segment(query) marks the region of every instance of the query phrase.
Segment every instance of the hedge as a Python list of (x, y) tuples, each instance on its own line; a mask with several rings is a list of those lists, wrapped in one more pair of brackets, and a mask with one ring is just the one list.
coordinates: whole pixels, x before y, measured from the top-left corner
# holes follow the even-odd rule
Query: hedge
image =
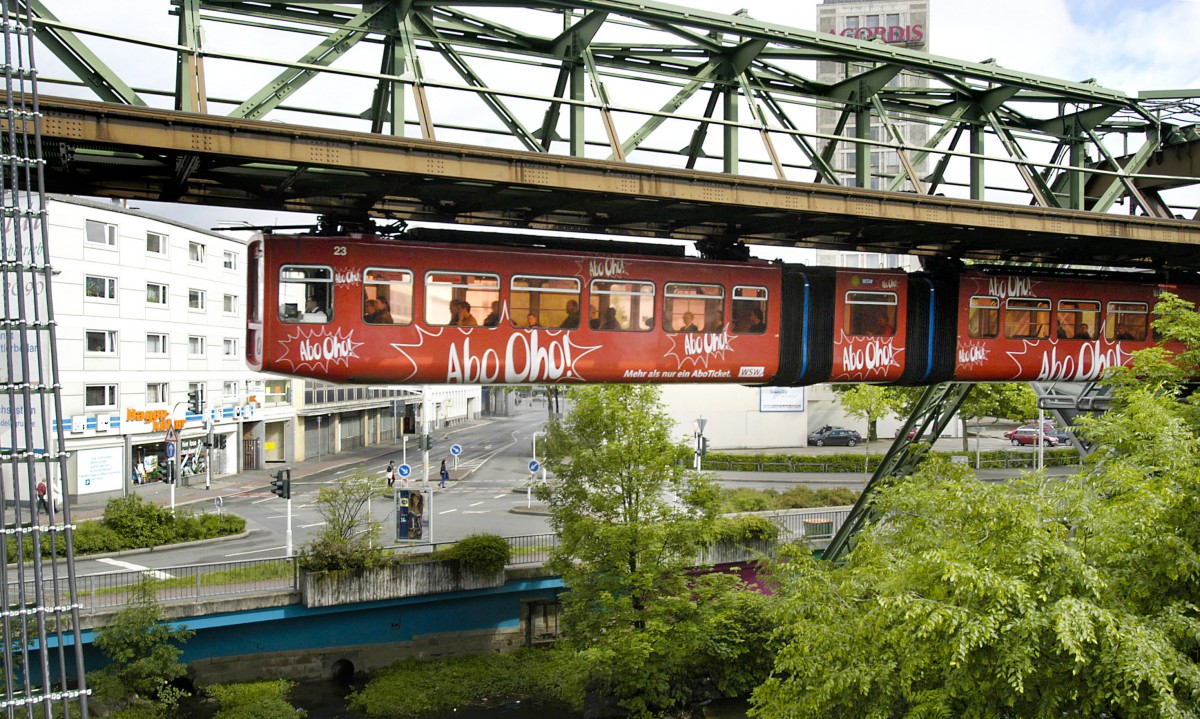
[[(874, 471), (885, 455), (873, 452), (865, 457), (862, 452), (851, 452), (846, 453), (815, 455), (777, 454), (746, 454), (726, 452), (710, 452), (702, 459), (702, 468), (711, 471), (718, 470), (780, 472), (839, 473)], [(1033, 467), (1036, 460), (1036, 454), (1028, 451), (990, 450), (978, 453), (984, 468), (1002, 463), (1004, 467)], [(1044, 452), (1044, 466), (1064, 466), (1080, 463), (1079, 455), (1074, 448), (1047, 448)], [(976, 457), (976, 452), (938, 452), (929, 452), (930, 457), (965, 457), (973, 467)]]
[[(237, 534), (245, 531), (245, 519), (231, 514), (197, 514), (178, 508), (173, 516), (169, 509), (144, 501), (140, 495), (134, 494), (127, 497), (112, 499), (106, 505), (103, 519), (79, 522), (73, 532), (73, 547), (76, 555), (94, 554), (152, 547)], [(48, 536), (43, 535), (41, 544), (43, 556), (49, 557), (52, 552), (65, 557), (66, 541), (51, 542)], [(6, 561), (13, 562), (18, 558), (15, 542), (9, 542)], [(25, 559), (32, 559), (32, 541), (23, 542)]]

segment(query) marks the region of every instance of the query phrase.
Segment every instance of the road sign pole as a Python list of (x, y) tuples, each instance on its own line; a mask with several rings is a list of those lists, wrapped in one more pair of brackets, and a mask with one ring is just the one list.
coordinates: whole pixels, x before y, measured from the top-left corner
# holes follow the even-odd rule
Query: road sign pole
[(290, 559), (293, 555), (293, 538), (292, 515), (292, 500), (289, 491), (289, 495), (287, 499), (287, 518), (286, 541), (286, 556)]

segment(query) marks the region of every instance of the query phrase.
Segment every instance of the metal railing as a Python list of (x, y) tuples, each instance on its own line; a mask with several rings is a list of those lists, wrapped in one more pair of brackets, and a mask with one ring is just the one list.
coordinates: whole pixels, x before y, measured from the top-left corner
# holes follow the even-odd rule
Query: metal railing
[[(839, 473), (846, 474), (863, 473), (863, 462), (859, 461), (858, 466), (850, 468), (845, 461), (822, 461), (815, 458), (788, 462), (781, 461), (735, 460), (714, 460), (704, 459), (703, 469), (709, 471), (738, 471), (768, 473)], [(1036, 464), (1036, 451), (1015, 450), (990, 450), (991, 454), (998, 451), (1004, 453), (998, 457), (982, 457), (979, 468), (1032, 469)], [(1082, 458), (1075, 452), (1059, 454), (1046, 453), (1046, 466), (1062, 466), (1082, 464)], [(965, 457), (973, 467), (976, 463), (974, 450), (965, 454), (958, 451), (950, 456)], [(873, 471), (884, 455), (872, 453), (868, 468)]]
[[(128, 606), (137, 596), (139, 589), (150, 591), (157, 602), (198, 603), (209, 599), (261, 593), (300, 591), (298, 560), (294, 557), (177, 566), (98, 573), (76, 576), (77, 596), (81, 611), (89, 613)], [(816, 540), (827, 539), (835, 534), (848, 515), (850, 507), (782, 510), (763, 513), (781, 528), (780, 541)], [(530, 566), (542, 564), (549, 560), (551, 551), (558, 543), (558, 536), (552, 533), (506, 537), (512, 551), (509, 566)], [(386, 548), (392, 551), (408, 551), (416, 553), (432, 553), (452, 546), (458, 542), (440, 542), (431, 544)], [(15, 591), (17, 582), (9, 582), (10, 592)]]

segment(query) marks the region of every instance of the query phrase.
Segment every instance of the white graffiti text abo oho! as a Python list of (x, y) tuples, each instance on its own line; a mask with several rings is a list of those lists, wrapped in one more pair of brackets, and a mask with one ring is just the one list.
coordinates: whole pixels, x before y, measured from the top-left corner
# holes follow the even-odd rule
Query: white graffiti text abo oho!
[(957, 361), (960, 366), (973, 366), (986, 364), (989, 356), (989, 350), (983, 343), (973, 342), (960, 343), (957, 350)]
[(321, 330), (312, 330), (305, 328), (298, 328), (292, 335), (280, 342), (284, 349), (284, 353), (279, 360), (288, 364), (298, 371), (306, 367), (325, 371), (334, 366), (349, 366), (351, 360), (358, 358), (357, 349), (362, 343), (353, 341), (353, 331), (344, 334), (340, 329), (334, 333)]
[(714, 353), (727, 351), (731, 349), (728, 335), (722, 334), (700, 333), (684, 334), (684, 353), (688, 356), (710, 355)]
[(599, 278), (608, 277), (622, 277), (626, 275), (625, 259), (613, 258), (595, 259), (588, 261), (588, 270), (591, 276)]
[(1049, 351), (1043, 354), (1038, 379), (1054, 381), (1090, 381), (1099, 379), (1108, 368), (1125, 364), (1131, 357), (1130, 353), (1122, 350), (1119, 344), (1106, 350), (1101, 347), (1101, 342), (1095, 341), (1079, 345), (1076, 353), (1063, 352), (1060, 357), (1060, 349), (1070, 349), (1061, 344), (1052, 345)]
[(502, 359), (497, 349), (488, 348), (477, 354), (472, 352), (470, 336), (464, 338), (461, 347), (456, 343), (451, 344), (448, 361), (447, 383), (513, 383), (555, 381), (574, 378), (574, 363), (579, 357), (580, 347), (573, 345), (565, 335), (560, 339), (551, 339), (541, 332), (535, 331), (527, 334), (514, 334), (509, 337)]
[(897, 351), (890, 341), (871, 340), (861, 345), (850, 345), (843, 348), (842, 356), (843, 372), (865, 371), (869, 373), (897, 365)]
[(1029, 278), (1011, 277), (998, 277), (988, 279), (988, 294), (995, 296), (1002, 300), (1011, 297), (1025, 297), (1032, 295), (1032, 282)]

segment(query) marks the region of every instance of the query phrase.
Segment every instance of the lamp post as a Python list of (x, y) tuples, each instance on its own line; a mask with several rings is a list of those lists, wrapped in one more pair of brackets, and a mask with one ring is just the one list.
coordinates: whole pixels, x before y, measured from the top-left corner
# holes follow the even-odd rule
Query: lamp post
[(706, 420), (701, 417), (693, 421), (694, 439), (694, 469), (700, 472), (703, 453), (704, 439), (704, 432)]

